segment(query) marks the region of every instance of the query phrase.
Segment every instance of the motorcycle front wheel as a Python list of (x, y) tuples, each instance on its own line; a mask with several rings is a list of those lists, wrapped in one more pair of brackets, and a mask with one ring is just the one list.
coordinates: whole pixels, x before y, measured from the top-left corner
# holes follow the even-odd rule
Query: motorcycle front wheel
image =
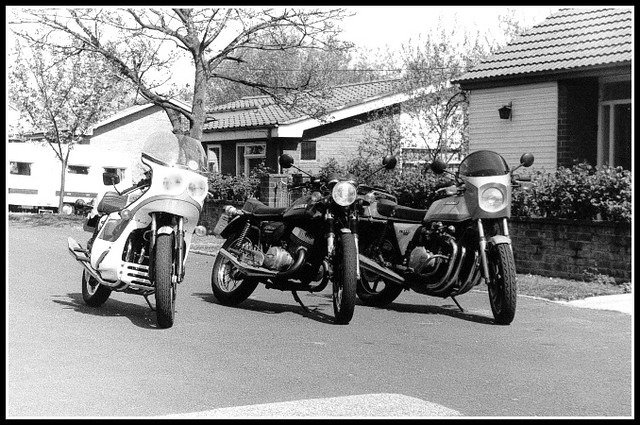
[(348, 324), (353, 316), (355, 306), (357, 279), (357, 251), (354, 233), (346, 233), (336, 240), (336, 248), (334, 260), (333, 289), (333, 303), (335, 320), (337, 324)]
[(174, 234), (161, 234), (157, 236), (154, 261), (154, 271), (156, 291), (155, 294), (157, 322), (159, 327), (164, 328), (168, 328), (173, 327), (175, 311), (175, 303), (177, 292), (177, 283), (173, 280), (174, 270)]
[[(226, 306), (233, 306), (238, 304), (245, 300), (251, 295), (258, 285), (258, 280), (246, 277), (226, 258), (218, 254), (214, 262), (211, 278), (211, 283), (213, 294), (220, 303)], [(247, 249), (258, 249), (248, 237), (243, 238), (233, 237), (226, 240), (222, 248), (228, 251)]]
[(496, 323), (502, 325), (509, 325), (513, 320), (515, 315), (517, 294), (515, 261), (510, 246), (506, 244), (501, 244), (491, 247), (488, 254), (490, 280), (488, 283), (488, 290), (492, 312)]
[(82, 279), (82, 294), (84, 302), (91, 307), (99, 307), (107, 301), (112, 291), (109, 287), (102, 285), (85, 270), (84, 269)]

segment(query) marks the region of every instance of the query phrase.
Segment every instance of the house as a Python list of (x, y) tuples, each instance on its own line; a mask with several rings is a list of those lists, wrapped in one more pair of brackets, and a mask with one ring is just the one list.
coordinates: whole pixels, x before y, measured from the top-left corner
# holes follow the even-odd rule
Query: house
[(277, 104), (270, 96), (254, 96), (217, 106), (208, 113), (209, 121), (204, 125), (202, 142), (206, 147), (211, 170), (233, 175), (247, 175), (251, 169), (261, 163), (275, 172), (279, 172), (278, 157), (285, 152), (294, 158), (296, 166), (309, 173), (317, 173), (322, 165), (331, 157), (343, 164), (357, 153), (358, 145), (371, 129), (372, 113), (398, 107), (411, 96), (403, 91), (400, 78), (337, 86), (330, 89), (328, 95), (320, 101), (325, 113), (319, 118), (300, 110)]
[[(90, 128), (82, 142), (74, 145), (70, 155), (65, 180), (65, 210), (70, 213), (73, 211), (73, 204), (78, 198), (88, 202), (104, 189), (102, 173), (106, 171), (117, 172), (121, 178), (121, 183), (116, 186), (120, 189), (128, 188), (142, 177), (142, 171), (139, 165), (142, 147), (150, 133), (163, 129), (171, 130), (172, 126), (165, 111), (159, 106), (150, 103), (127, 108), (98, 123)], [(7, 181), (8, 203), (10, 210), (57, 210), (60, 190), (61, 164), (53, 150), (44, 140), (44, 133), (34, 133), (21, 138), (10, 138), (6, 148), (6, 153), (9, 171)]]
[(612, 8), (561, 9), (452, 82), (459, 84), (461, 89), (469, 91), (469, 130), (470, 150), (491, 149), (503, 154), (509, 164), (517, 164), (522, 153), (531, 151), (536, 157), (533, 168), (554, 170), (559, 166), (570, 166), (578, 162), (586, 161), (593, 165), (607, 164), (631, 170), (631, 105), (632, 101), (631, 80), (631, 67), (633, 51), (633, 12), (631, 8)]

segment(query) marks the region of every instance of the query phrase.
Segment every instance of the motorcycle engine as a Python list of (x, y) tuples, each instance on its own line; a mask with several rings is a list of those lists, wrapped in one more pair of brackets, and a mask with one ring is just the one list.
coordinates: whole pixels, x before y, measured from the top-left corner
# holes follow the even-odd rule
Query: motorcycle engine
[(266, 252), (263, 266), (269, 269), (282, 271), (288, 269), (294, 262), (293, 257), (297, 255), (297, 250), (301, 247), (308, 249), (313, 245), (314, 239), (311, 235), (304, 230), (296, 226), (291, 232), (286, 245), (286, 250), (284, 247), (275, 245), (270, 247)]
[(414, 270), (416, 274), (425, 275), (431, 275), (436, 271), (441, 262), (438, 257), (435, 256), (423, 246), (418, 246), (411, 251), (408, 263), (408, 266)]

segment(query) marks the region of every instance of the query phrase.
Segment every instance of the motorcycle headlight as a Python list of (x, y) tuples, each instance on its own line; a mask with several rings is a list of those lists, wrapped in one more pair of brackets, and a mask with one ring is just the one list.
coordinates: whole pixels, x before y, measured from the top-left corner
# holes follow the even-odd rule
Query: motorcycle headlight
[(333, 199), (338, 205), (343, 206), (347, 206), (355, 202), (357, 195), (356, 187), (350, 182), (343, 181), (335, 184), (332, 191), (332, 195)]
[(188, 185), (188, 189), (189, 195), (195, 199), (202, 199), (206, 196), (208, 188), (207, 182), (201, 179), (191, 181)]
[(166, 191), (174, 194), (178, 194), (184, 192), (184, 181), (182, 176), (178, 174), (169, 175), (164, 177), (163, 182), (163, 187)]
[(499, 189), (494, 187), (490, 187), (482, 191), (479, 204), (482, 209), (488, 212), (497, 212), (505, 207), (505, 195), (503, 191)]

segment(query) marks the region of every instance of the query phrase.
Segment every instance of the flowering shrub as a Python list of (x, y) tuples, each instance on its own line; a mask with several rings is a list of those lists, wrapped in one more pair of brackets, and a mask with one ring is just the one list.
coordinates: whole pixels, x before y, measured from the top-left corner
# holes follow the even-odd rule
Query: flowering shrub
[(263, 165), (253, 169), (249, 176), (237, 176), (225, 175), (217, 173), (211, 173), (208, 178), (210, 192), (215, 200), (238, 201), (245, 201), (250, 198), (254, 198), (258, 197), (260, 188), (260, 180), (262, 175), (267, 174), (272, 171)]
[(525, 188), (513, 190), (512, 215), (524, 217), (543, 217), (588, 220), (600, 220), (618, 222), (631, 222), (631, 172), (618, 167), (606, 166), (595, 168), (586, 163), (581, 163), (570, 168), (560, 167), (553, 173), (545, 173), (538, 171), (532, 175), (532, 184)]

